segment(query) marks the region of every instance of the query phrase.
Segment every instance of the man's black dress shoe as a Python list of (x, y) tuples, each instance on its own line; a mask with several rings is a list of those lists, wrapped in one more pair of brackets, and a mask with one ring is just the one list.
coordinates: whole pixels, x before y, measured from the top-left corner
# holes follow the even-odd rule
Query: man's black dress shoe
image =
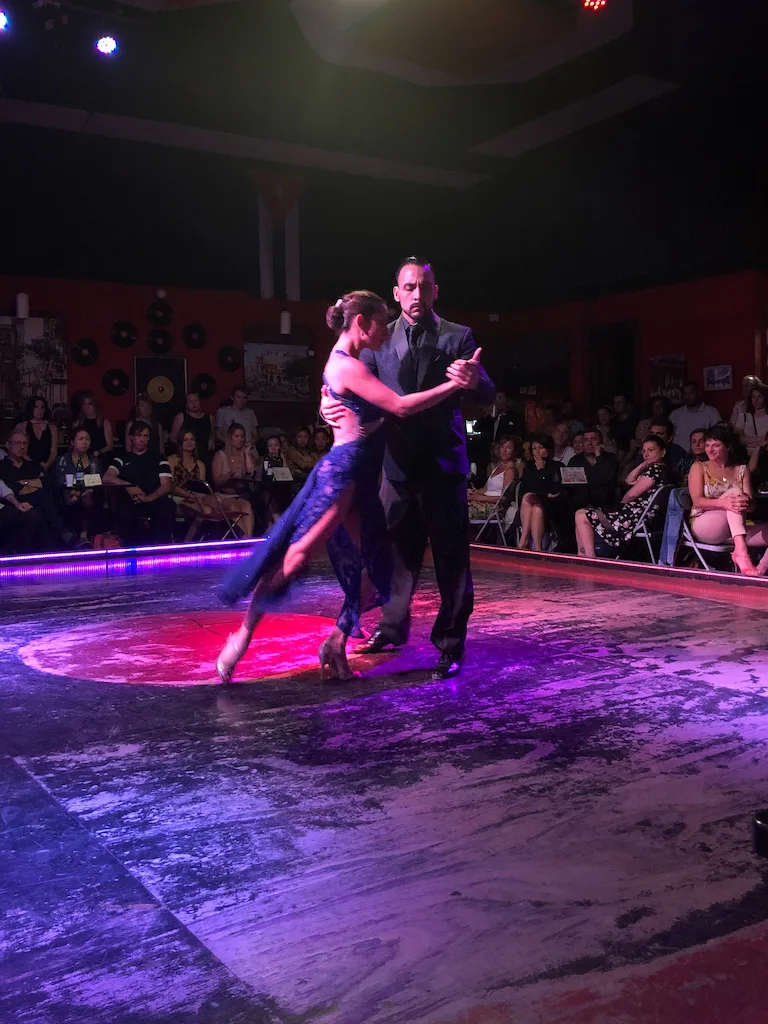
[(448, 652), (441, 653), (435, 672), (435, 677), (439, 679), (446, 679), (457, 675), (461, 670), (465, 656), (464, 650)]
[(396, 649), (402, 645), (391, 640), (391, 638), (379, 628), (376, 628), (370, 637), (354, 649), (354, 653), (359, 654), (376, 654), (388, 649)]

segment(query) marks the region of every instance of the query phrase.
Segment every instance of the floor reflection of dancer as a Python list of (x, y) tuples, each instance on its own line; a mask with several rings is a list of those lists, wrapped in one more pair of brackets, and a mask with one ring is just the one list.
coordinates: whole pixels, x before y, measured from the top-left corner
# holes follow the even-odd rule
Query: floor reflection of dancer
[[(362, 636), (358, 619), (364, 610), (385, 603), (389, 596), (392, 566), (384, 513), (378, 495), (378, 481), (383, 445), (375, 434), (384, 414), (406, 417), (429, 409), (467, 385), (475, 373), (468, 360), (457, 360), (446, 369), (448, 380), (430, 390), (400, 396), (377, 379), (359, 358), (365, 350), (377, 351), (387, 337), (388, 308), (381, 297), (365, 290), (347, 293), (328, 309), (326, 321), (338, 337), (324, 369), (324, 385), (350, 412), (335, 434), (333, 447), (312, 470), (309, 479), (270, 534), (249, 559), (230, 574), (220, 596), (229, 605), (251, 591), (254, 595), (241, 627), (229, 637), (216, 663), (221, 681), (230, 682), (237, 663), (245, 653), (265, 608), (304, 570), (314, 553), (325, 544), (346, 599), (334, 630), (319, 651), (322, 674), (337, 678), (351, 677), (345, 654), (348, 635)], [(480, 350), (470, 360), (477, 364)]]

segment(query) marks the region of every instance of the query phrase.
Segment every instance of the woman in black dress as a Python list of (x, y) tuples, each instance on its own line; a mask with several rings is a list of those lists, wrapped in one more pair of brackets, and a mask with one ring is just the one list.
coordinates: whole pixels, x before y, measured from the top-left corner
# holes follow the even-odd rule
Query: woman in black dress
[(73, 432), (80, 428), (85, 429), (90, 436), (91, 448), (91, 454), (97, 458), (103, 474), (111, 460), (113, 448), (113, 432), (111, 422), (103, 416), (95, 396), (92, 392), (87, 391), (80, 394), (80, 407), (73, 426)]
[(29, 439), (28, 452), (28, 458), (32, 461), (39, 464), (46, 473), (51, 469), (58, 455), (58, 430), (56, 426), (50, 419), (50, 412), (46, 400), (41, 396), (34, 396), (27, 401), (25, 409), (25, 429)]
[(566, 512), (560, 471), (563, 467), (553, 459), (554, 443), (553, 438), (538, 434), (531, 443), (531, 461), (526, 464), (521, 477), (520, 496), (520, 514), (521, 534), (519, 547), (526, 550), (530, 545), (534, 551), (541, 551), (543, 538), (548, 525), (553, 525), (561, 541), (565, 532)]

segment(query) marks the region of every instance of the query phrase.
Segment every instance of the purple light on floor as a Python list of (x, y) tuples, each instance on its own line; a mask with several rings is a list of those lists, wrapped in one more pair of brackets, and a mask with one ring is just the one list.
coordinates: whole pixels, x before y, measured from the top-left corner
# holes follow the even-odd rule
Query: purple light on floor
[(250, 539), (231, 541), (214, 541), (150, 546), (134, 548), (89, 549), (80, 551), (51, 552), (18, 556), (0, 556), (0, 566), (12, 564), (17, 565), (61, 561), (74, 562), (82, 560), (107, 560), (128, 558), (132, 559), (149, 554), (180, 553), (189, 553), (218, 550), (243, 549), (262, 542), (264, 538)]

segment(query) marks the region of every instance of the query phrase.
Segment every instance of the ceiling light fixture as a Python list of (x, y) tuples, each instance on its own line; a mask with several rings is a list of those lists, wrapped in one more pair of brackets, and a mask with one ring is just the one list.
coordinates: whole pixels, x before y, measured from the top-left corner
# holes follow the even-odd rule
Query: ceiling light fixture
[(111, 36), (102, 36), (96, 43), (96, 48), (102, 55), (109, 56), (113, 55), (117, 51), (118, 45), (116, 40)]
[(0, 31), (6, 31), (9, 26), (9, 20), (7, 15), (4, 11), (0, 10)]

